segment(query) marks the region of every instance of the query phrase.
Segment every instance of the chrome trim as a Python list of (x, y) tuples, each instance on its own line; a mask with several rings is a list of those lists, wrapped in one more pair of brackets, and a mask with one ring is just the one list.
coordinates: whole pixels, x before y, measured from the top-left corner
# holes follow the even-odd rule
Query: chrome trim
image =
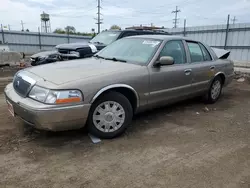
[(165, 89), (156, 91), (150, 92), (150, 95), (161, 94), (162, 93), (178, 90), (180, 89), (191, 88), (192, 85), (190, 84), (187, 85), (181, 86), (168, 89)]
[[(225, 73), (220, 71), (219, 73), (218, 71), (210, 81), (210, 85), (211, 85), (215, 77), (219, 75), (219, 74), (223, 74), (225, 78), (225, 82), (224, 83), (228, 82), (227, 81), (227, 78), (225, 74)], [(224, 86), (224, 85), (223, 84), (223, 86)]]
[(23, 97), (27, 97), (28, 94), (32, 88), (36, 83), (36, 80), (35, 80), (31, 78), (26, 75), (25, 74), (23, 71), (18, 72), (14, 77), (13, 82), (14, 85), (14, 83), (16, 78), (18, 77), (29, 83), (30, 83), (30, 85), (25, 94), (24, 95), (19, 93), (14, 87), (14, 89), (16, 92), (17, 93)]
[(17, 74), (17, 77), (20, 77), (24, 80), (29, 83), (33, 86), (35, 85), (36, 81), (33, 79), (29, 77), (22, 72), (21, 72)]
[(46, 108), (34, 108), (26, 105), (22, 103), (19, 104), (19, 105), (24, 108), (27, 109), (35, 111), (44, 111), (59, 110), (69, 109), (76, 108), (82, 108), (82, 107), (90, 105), (91, 104), (79, 104), (72, 106), (73, 105), (69, 106), (65, 106), (57, 107), (53, 106)]
[(137, 108), (140, 106), (139, 101), (139, 96), (135, 89), (132, 87), (128, 85), (124, 84), (112, 84), (114, 85), (110, 85), (103, 88), (96, 93), (92, 99), (90, 103), (92, 104), (102, 93), (110, 89), (122, 87), (125, 88), (127, 88), (133, 91), (136, 96), (137, 100)]
[(226, 77), (225, 73), (220, 71), (220, 72), (217, 73), (213, 76), (215, 77), (219, 75), (219, 74), (223, 74), (225, 77), (226, 79)]
[(192, 86), (196, 86), (200, 85), (207, 84), (211, 81), (209, 80), (200, 82), (194, 83), (192, 83)]

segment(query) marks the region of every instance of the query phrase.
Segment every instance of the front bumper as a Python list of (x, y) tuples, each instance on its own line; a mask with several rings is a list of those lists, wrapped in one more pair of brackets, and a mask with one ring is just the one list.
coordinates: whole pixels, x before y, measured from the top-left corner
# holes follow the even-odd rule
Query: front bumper
[(39, 129), (54, 131), (59, 131), (77, 129), (81, 128), (85, 125), (87, 120), (90, 107), (90, 104), (80, 104), (72, 106), (63, 106), (47, 105), (33, 100), (29, 98), (24, 98), (18, 95), (15, 91), (11, 82), (5, 89), (4, 93), (7, 101), (13, 106), (14, 114), (25, 122)]

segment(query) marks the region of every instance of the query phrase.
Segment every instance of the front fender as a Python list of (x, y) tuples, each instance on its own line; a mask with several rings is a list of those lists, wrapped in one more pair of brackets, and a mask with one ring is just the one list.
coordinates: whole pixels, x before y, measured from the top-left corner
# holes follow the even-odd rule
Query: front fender
[(106, 91), (111, 90), (109, 89), (120, 88), (126, 88), (131, 90), (135, 94), (137, 102), (137, 109), (140, 105), (139, 96), (135, 89), (132, 87), (126, 84), (113, 84), (108, 86), (107, 86), (99, 90), (94, 96), (91, 101), (91, 104), (103, 93)]

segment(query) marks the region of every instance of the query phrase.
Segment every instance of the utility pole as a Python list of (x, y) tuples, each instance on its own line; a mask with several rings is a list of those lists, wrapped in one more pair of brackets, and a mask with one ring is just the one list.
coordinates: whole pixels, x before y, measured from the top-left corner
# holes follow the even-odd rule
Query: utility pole
[(1, 23), (1, 27), (2, 37), (2, 42), (4, 45), (5, 41), (5, 37), (4, 34), (3, 25)]
[(178, 10), (178, 6), (176, 6), (176, 10), (175, 10), (171, 12), (175, 14), (175, 18), (172, 20), (174, 20), (173, 24), (174, 22), (174, 28), (177, 28), (178, 18), (178, 13), (182, 11), (179, 9)]
[(98, 9), (97, 16), (97, 20), (96, 18), (97, 22), (96, 24), (98, 25), (98, 33), (100, 33), (100, 27), (103, 22), (102, 23), (100, 8), (101, 10), (101, 0), (98, 0), (98, 4), (97, 9)]
[(184, 27), (183, 34), (185, 38), (186, 35), (186, 19), (184, 19)]
[(38, 35), (39, 41), (39, 45), (40, 51), (42, 49), (41, 42), (41, 37), (40, 28), (38, 26)]
[(233, 23), (234, 25), (237, 20), (235, 15), (234, 18), (230, 20), (233, 22)]
[(227, 18), (227, 25), (225, 39), (225, 43), (224, 48), (226, 51), (228, 37), (229, 30), (230, 18), (230, 13)]
[(22, 20), (21, 21), (22, 31), (24, 31), (24, 24)]

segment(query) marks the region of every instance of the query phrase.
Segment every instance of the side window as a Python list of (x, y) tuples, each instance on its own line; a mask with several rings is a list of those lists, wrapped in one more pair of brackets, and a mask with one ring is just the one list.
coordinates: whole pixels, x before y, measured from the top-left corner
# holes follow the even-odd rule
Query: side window
[(160, 54), (159, 58), (163, 56), (171, 56), (174, 60), (174, 64), (182, 64), (186, 63), (186, 57), (184, 47), (182, 41), (175, 40), (177, 41), (170, 41), (166, 43)]
[(135, 32), (125, 32), (124, 34), (123, 32), (122, 38), (136, 35), (138, 34)]
[(212, 61), (211, 55), (210, 54), (206, 48), (205, 47), (205, 46), (200, 43), (199, 43), (203, 53), (204, 59), (204, 61)]
[(203, 56), (202, 50), (201, 49), (198, 43), (192, 42), (187, 42), (190, 54), (191, 60), (191, 62), (200, 62), (204, 61)]

